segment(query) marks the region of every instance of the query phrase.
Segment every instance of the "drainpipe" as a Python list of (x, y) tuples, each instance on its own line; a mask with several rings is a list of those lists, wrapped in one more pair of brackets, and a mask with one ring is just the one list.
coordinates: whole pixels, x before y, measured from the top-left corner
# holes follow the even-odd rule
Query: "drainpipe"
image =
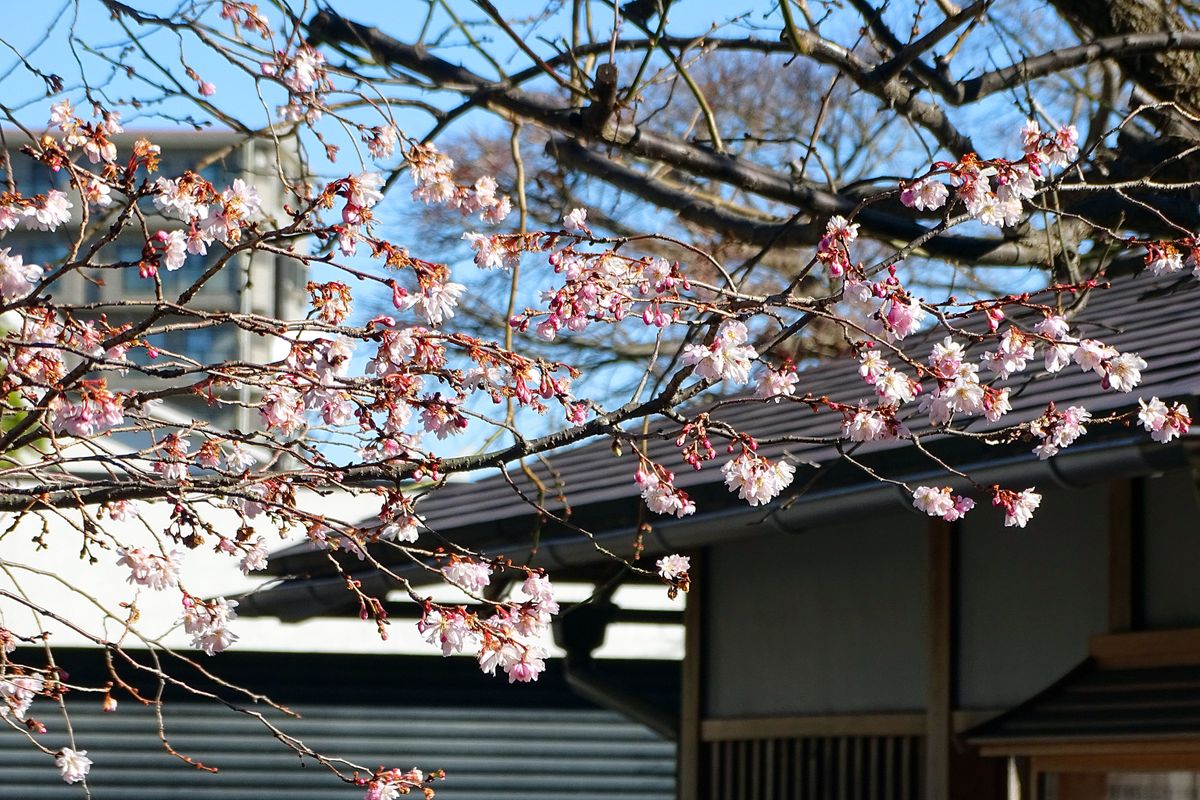
[(610, 592), (568, 609), (552, 623), (555, 643), (565, 651), (564, 672), (567, 684), (576, 695), (599, 706), (615, 711), (650, 728), (665, 738), (674, 741), (679, 737), (679, 721), (676, 714), (669, 713), (631, 692), (624, 686), (611, 680), (596, 664), (596, 660), (591, 655), (603, 642), (607, 626), (616, 616), (619, 609), (611, 600)]

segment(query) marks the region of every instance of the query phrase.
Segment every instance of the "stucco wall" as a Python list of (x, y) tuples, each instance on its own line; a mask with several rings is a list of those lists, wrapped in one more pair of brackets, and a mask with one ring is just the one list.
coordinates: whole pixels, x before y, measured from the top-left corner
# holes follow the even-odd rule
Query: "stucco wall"
[(704, 600), (711, 610), (704, 636), (706, 653), (706, 713), (710, 717), (915, 709), (923, 706), (926, 678), (926, 606), (927, 543), (925, 518), (898, 509), (894, 514), (851, 525), (833, 526), (792, 535), (775, 535), (724, 544), (711, 548)]
[(1143, 585), (1142, 620), (1147, 627), (1163, 628), (1200, 627), (1200, 581), (1197, 576), (1200, 565), (1200, 509), (1192, 476), (1189, 472), (1179, 471), (1145, 482), (1143, 511), (1145, 520), (1142, 551)]
[(1089, 635), (1105, 632), (1107, 624), (1108, 485), (1101, 485), (1079, 490), (1043, 490), (1043, 504), (1027, 528), (1004, 528), (995, 509), (980, 507), (964, 519), (959, 536), (958, 702), (961, 707), (987, 708), (1006, 707), (1022, 701), (1051, 683), (1086, 657)]
[[(704, 635), (707, 716), (857, 712), (914, 709), (923, 707), (926, 677), (927, 519), (898, 510), (892, 514), (791, 535), (776, 534), (712, 547), (704, 591), (709, 610)], [(1079, 489), (1042, 488), (1043, 505), (1027, 528), (1003, 528), (1001, 512), (982, 503), (959, 527), (956, 624), (957, 640), (957, 706), (964, 708), (1002, 708), (1022, 702), (1066, 673), (1087, 656), (1089, 636), (1108, 630), (1108, 484)], [(1200, 505), (1190, 473), (1180, 472), (1145, 480), (1143, 542), (1141, 546), (1142, 624), (1152, 628), (1200, 627)]]

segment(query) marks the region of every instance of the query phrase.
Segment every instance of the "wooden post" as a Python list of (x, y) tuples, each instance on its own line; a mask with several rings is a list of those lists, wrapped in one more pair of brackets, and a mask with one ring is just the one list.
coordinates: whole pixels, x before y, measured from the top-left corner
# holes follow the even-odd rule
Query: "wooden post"
[(925, 774), (924, 779), (926, 800), (949, 800), (953, 697), (953, 668), (954, 525), (935, 518), (930, 523), (928, 538), (929, 548), (928, 625), (929, 629), (928, 652), (929, 669), (926, 702)]
[(681, 680), (681, 713), (679, 738), (677, 742), (677, 795), (680, 800), (700, 800), (702, 759), (701, 725), (703, 703), (702, 688), (702, 657), (703, 601), (705, 573), (703, 553), (693, 553), (691, 557), (690, 575), (691, 581), (684, 613), (685, 646)]

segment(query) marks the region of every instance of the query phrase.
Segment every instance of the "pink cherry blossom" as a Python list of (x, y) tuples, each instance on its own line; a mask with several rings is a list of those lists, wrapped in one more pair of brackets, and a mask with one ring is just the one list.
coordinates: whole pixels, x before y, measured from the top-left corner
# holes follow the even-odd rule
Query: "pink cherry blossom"
[(916, 332), (925, 320), (926, 313), (916, 298), (891, 297), (885, 305), (886, 311), (882, 312), (882, 317), (886, 324), (881, 333), (890, 340), (897, 339), (902, 340)]
[(859, 373), (867, 383), (874, 384), (888, 369), (888, 362), (882, 358), (879, 349), (866, 349), (859, 356), (860, 362)]
[(1155, 277), (1182, 271), (1184, 266), (1183, 257), (1176, 247), (1170, 243), (1162, 244), (1152, 243), (1147, 246), (1147, 253), (1145, 257), (1146, 268)]
[(792, 483), (796, 469), (784, 460), (773, 462), (744, 450), (739, 456), (727, 462), (722, 468), (726, 486), (732, 491), (737, 491), (739, 498), (747, 501), (754, 506), (768, 503)]
[(394, 519), (383, 527), (380, 531), (380, 537), (387, 540), (403, 543), (409, 543), (417, 541), (424, 518), (414, 514), (405, 514)]
[(262, 537), (258, 537), (254, 543), (248, 547), (240, 561), (240, 567), (244, 575), (252, 572), (264, 570), (268, 565), (268, 552), (265, 541)]
[(171, 231), (159, 231), (156, 237), (163, 249), (162, 264), (168, 271), (174, 271), (180, 269), (185, 263), (188, 253), (188, 239), (180, 229)]
[(887, 418), (877, 411), (863, 409), (859, 409), (845, 421), (842, 434), (854, 442), (866, 442), (878, 439), (894, 438)]
[(725, 321), (719, 328), (711, 344), (707, 345), (690, 344), (685, 349), (681, 361), (685, 365), (694, 366), (697, 375), (708, 380), (717, 381), (725, 380), (735, 384), (744, 384), (749, 380), (750, 361), (756, 357), (755, 349), (745, 344), (749, 335), (746, 327), (741, 321)]
[(582, 208), (575, 208), (563, 216), (563, 228), (569, 231), (578, 231), (587, 232), (588, 230), (586, 223), (587, 213), (586, 209)]
[(944, 206), (949, 195), (949, 191), (945, 185), (930, 178), (925, 178), (909, 184), (902, 189), (900, 197), (902, 204), (908, 207), (914, 207), (920, 210), (936, 210)]
[(642, 488), (641, 496), (649, 510), (656, 514), (673, 515), (681, 518), (694, 513), (697, 508), (686, 493), (671, 484), (674, 477), (671, 472), (663, 470), (658, 472), (639, 470), (635, 476), (638, 483)]
[(16, 300), (27, 296), (42, 279), (44, 273), (42, 267), (34, 264), (25, 264), (21, 255), (17, 254), (10, 255), (10, 248), (4, 248), (0, 253), (0, 297), (7, 301)]
[(1061, 450), (1069, 446), (1087, 432), (1085, 425), (1091, 420), (1091, 413), (1081, 406), (1072, 406), (1059, 413), (1051, 403), (1042, 416), (1030, 423), (1030, 432), (1043, 440), (1034, 450), (1041, 460), (1054, 456)]
[(764, 399), (773, 399), (778, 403), (781, 397), (794, 395), (799, 378), (794, 369), (785, 368), (778, 370), (767, 368), (760, 374), (755, 396)]
[[(10, 674), (5, 677), (0, 677), (0, 719), (5, 719), (11, 714), (16, 720), (24, 720), (35, 698), (45, 687), (43, 679), (36, 675)], [(10, 636), (6, 641), (5, 651), (9, 652), (16, 647)], [(12, 643), (13, 647), (9, 648), (8, 643)]]
[(452, 583), (471, 593), (479, 593), (490, 583), (491, 569), (487, 564), (460, 558), (455, 558), (442, 570), (447, 579)]
[(228, 624), (237, 617), (236, 611), (237, 601), (229, 600), (220, 597), (207, 601), (186, 594), (183, 599), (184, 609), (182, 619), (184, 629), (192, 638), (192, 646), (202, 650), (209, 656), (226, 649), (239, 638), (229, 630)]
[(920, 485), (913, 493), (913, 506), (931, 516), (940, 517), (949, 522), (957, 521), (974, 507), (974, 501), (969, 498), (958, 495), (954, 495), (949, 487), (935, 488)]
[(177, 586), (179, 581), (179, 561), (183, 555), (178, 551), (173, 551), (168, 555), (158, 555), (146, 552), (138, 548), (122, 548), (117, 551), (120, 556), (117, 564), (129, 568), (128, 582), (148, 587), (153, 590), (160, 591)]
[(1101, 342), (1090, 339), (1082, 339), (1073, 354), (1075, 361), (1083, 371), (1094, 371), (1103, 376), (1105, 370), (1104, 366), (1106, 362), (1120, 355), (1117, 350)]
[(690, 568), (690, 558), (679, 554), (672, 554), (659, 559), (656, 563), (659, 575), (666, 580), (673, 581), (687, 573)]
[(417, 296), (415, 306), (418, 312), (422, 314), (430, 325), (439, 325), (446, 319), (454, 316), (458, 300), (466, 289), (465, 285), (453, 282), (434, 283), (424, 289), (421, 294)]
[(418, 625), (418, 631), (425, 636), (425, 640), (440, 647), (444, 656), (463, 652), (464, 647), (470, 645), (475, 637), (475, 633), (461, 614), (432, 610), (424, 615)]
[(892, 405), (898, 405), (912, 401), (921, 390), (920, 383), (895, 369), (888, 368), (878, 378), (875, 382), (876, 394), (885, 402)]
[(1117, 391), (1124, 392), (1132, 391), (1141, 381), (1141, 371), (1147, 368), (1147, 362), (1136, 354), (1124, 353), (1109, 360), (1106, 365), (1107, 372), (1106, 379), (1107, 386)]
[(44, 196), (40, 196), (29, 209), (25, 219), (27, 225), (36, 230), (54, 230), (70, 221), (70, 211), (73, 207), (66, 194), (59, 190), (51, 189)]
[(1004, 526), (1009, 527), (1025, 527), (1040, 504), (1042, 496), (1034, 491), (1033, 486), (1021, 492), (1017, 492), (998, 488), (994, 491), (993, 504), (1002, 507), (1005, 512)]
[(1177, 402), (1169, 406), (1157, 397), (1152, 397), (1149, 402), (1139, 399), (1138, 420), (1151, 435), (1154, 440), (1163, 443), (1167, 443), (1189, 432), (1191, 424), (1191, 419), (1187, 406)]

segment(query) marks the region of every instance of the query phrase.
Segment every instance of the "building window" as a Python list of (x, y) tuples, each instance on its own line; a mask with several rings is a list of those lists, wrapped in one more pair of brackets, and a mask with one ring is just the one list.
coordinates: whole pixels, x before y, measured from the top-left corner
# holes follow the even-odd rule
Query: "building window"
[(68, 246), (64, 243), (48, 236), (34, 239), (28, 239), (13, 246), (14, 253), (21, 255), (26, 263), (38, 264), (44, 267), (48, 265), (58, 265), (65, 259), (68, 253)]
[(169, 354), (174, 354), (194, 360), (202, 364), (213, 364), (234, 359), (237, 355), (237, 330), (228, 325), (220, 325), (211, 327), (176, 330), (148, 337), (148, 341), (151, 345), (165, 352), (155, 359), (151, 359), (144, 348), (136, 348), (130, 352), (131, 359), (136, 363), (147, 365), (162, 364), (174, 360)]
[(1200, 773), (1189, 771), (1123, 771), (1099, 772), (1071, 772), (1049, 773), (1045, 775), (1041, 799), (1046, 800), (1200, 800)]
[[(170, 149), (163, 152), (160, 159), (160, 175), (169, 178), (175, 178), (188, 170), (194, 170), (197, 163), (210, 155), (212, 151), (182, 151)], [(207, 165), (198, 171), (200, 175), (211, 183), (219, 191), (231, 182), (239, 173), (236, 167), (239, 154), (235, 152), (227, 155), (222, 159)]]
[[(55, 172), (34, 159), (20, 152), (10, 152), (11, 177), (20, 193), (26, 196), (45, 193), (51, 189), (62, 189), (67, 185), (66, 173), (62, 170)], [(5, 181), (10, 176), (5, 175)]]
[[(173, 271), (159, 269), (159, 277), (163, 286), (164, 296), (170, 298), (176, 296), (195, 283), (225, 252), (218, 246), (213, 246), (206, 256), (189, 255), (180, 269)], [(206, 296), (215, 292), (235, 294), (241, 289), (241, 273), (237, 259), (232, 259), (224, 265), (219, 273), (208, 280), (201, 291)], [(122, 269), (122, 288), (128, 294), (138, 296), (153, 296), (154, 284), (151, 279), (143, 278), (135, 265)], [(141, 258), (141, 246), (131, 243), (120, 245), (114, 261), (135, 263)]]

